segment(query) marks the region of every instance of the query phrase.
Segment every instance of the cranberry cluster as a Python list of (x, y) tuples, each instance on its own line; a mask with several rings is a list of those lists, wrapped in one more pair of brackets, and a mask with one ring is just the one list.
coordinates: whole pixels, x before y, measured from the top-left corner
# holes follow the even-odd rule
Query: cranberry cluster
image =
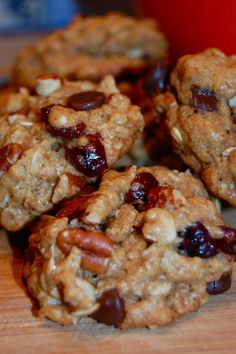
[[(49, 123), (48, 118), (50, 111), (54, 105), (50, 105), (43, 108), (41, 113), (42, 117), (45, 122), (47, 130), (54, 136), (66, 139), (65, 144), (65, 156), (76, 168), (79, 171), (88, 177), (97, 177), (103, 174), (108, 168), (104, 146), (102, 145), (100, 134), (87, 134), (85, 131), (87, 126), (83, 123), (79, 123), (78, 125), (70, 127), (64, 127), (60, 128), (54, 127)], [(75, 94), (69, 97), (67, 102), (67, 106), (77, 111), (85, 110), (86, 111), (98, 108), (104, 104), (105, 100), (105, 96), (102, 92), (92, 91), (88, 91)], [(86, 137), (88, 143), (84, 146), (75, 146), (67, 141), (72, 140), (82, 135)]]
[(203, 258), (207, 258), (215, 256), (218, 252), (223, 252), (227, 254), (236, 256), (236, 230), (229, 227), (223, 226), (221, 227), (225, 236), (221, 238), (212, 238), (208, 230), (202, 223), (198, 221), (190, 226), (179, 232), (178, 236), (184, 239), (183, 240), (178, 247), (180, 252), (188, 256), (192, 257), (197, 256)]

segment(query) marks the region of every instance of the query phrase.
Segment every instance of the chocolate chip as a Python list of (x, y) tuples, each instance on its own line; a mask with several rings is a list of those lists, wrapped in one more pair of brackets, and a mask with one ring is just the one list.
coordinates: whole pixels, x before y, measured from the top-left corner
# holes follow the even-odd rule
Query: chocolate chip
[(231, 273), (224, 273), (219, 280), (211, 282), (207, 284), (207, 290), (208, 294), (213, 295), (220, 294), (226, 291), (230, 288), (231, 284)]
[(169, 81), (170, 77), (171, 67), (170, 63), (168, 61), (160, 63), (159, 63), (154, 66), (147, 74), (144, 79), (143, 84), (143, 89), (146, 94), (146, 95), (151, 96), (161, 93), (165, 92), (167, 88), (167, 85)]
[(85, 91), (87, 92), (83, 92), (71, 95), (68, 99), (67, 105), (77, 111), (85, 110), (86, 111), (98, 108), (102, 106), (104, 104), (105, 100), (105, 96), (103, 92), (95, 91)]
[(192, 89), (193, 100), (192, 104), (197, 110), (197, 112), (201, 111), (212, 112), (217, 111), (217, 100), (214, 91), (203, 88), (201, 88), (197, 86), (193, 86)]
[(124, 304), (124, 300), (120, 297), (118, 289), (114, 288), (115, 289), (110, 289), (102, 293), (101, 297), (98, 301), (100, 305), (98, 309), (91, 316), (90, 314), (91, 317), (99, 322), (104, 323), (108, 325), (113, 325), (117, 326), (117, 325), (121, 324), (125, 316)]

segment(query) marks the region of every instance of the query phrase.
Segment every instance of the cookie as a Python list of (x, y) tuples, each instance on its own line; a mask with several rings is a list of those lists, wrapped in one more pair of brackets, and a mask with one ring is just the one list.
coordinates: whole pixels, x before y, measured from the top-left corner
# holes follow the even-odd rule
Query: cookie
[(123, 93), (129, 97), (133, 103), (139, 106), (144, 117), (145, 124), (144, 129), (128, 154), (119, 162), (119, 166), (123, 164), (125, 166), (133, 164), (139, 166), (156, 165), (154, 164), (164, 165), (173, 169), (185, 170), (186, 168), (179, 157), (173, 153), (170, 136), (165, 121), (165, 109), (160, 110), (160, 104), (155, 102), (156, 98), (164, 95), (168, 91), (170, 87), (169, 83), (171, 70), (171, 66), (169, 62), (165, 60), (152, 65), (146, 73), (135, 82), (129, 82), (125, 81), (119, 82), (119, 87)]
[(182, 173), (162, 167), (139, 168), (133, 166), (123, 172), (109, 171), (103, 175), (99, 188), (94, 191), (85, 190), (74, 198), (64, 203), (55, 216), (44, 216), (34, 230), (29, 239), (28, 260), (24, 270), (24, 274), (29, 292), (39, 303), (39, 316), (48, 318), (62, 324), (75, 324), (84, 316), (91, 317), (99, 322), (117, 326), (123, 329), (141, 327), (163, 326), (172, 322), (186, 313), (196, 310), (207, 301), (209, 294), (216, 294), (227, 290), (230, 285), (233, 258), (236, 252), (236, 231), (225, 226), (213, 202), (208, 199), (208, 195), (200, 180), (195, 179), (189, 172)]
[(120, 14), (115, 14), (111, 13), (104, 16), (84, 17), (78, 17), (66, 28), (56, 32), (40, 40), (34, 47), (23, 50), (19, 55), (16, 61), (13, 74), (13, 80), (22, 85), (26, 85), (30, 86), (34, 85), (35, 77), (46, 72), (55, 73), (62, 77), (69, 78), (80, 79), (99, 80), (108, 74), (119, 76), (125, 71), (132, 72), (141, 71), (151, 62), (166, 57), (167, 53), (167, 42), (164, 36), (160, 31), (157, 24), (154, 20), (141, 19), (137, 19)]
[(185, 56), (179, 59), (177, 65), (172, 74), (171, 82), (176, 94), (177, 99), (173, 99), (169, 104), (169, 108), (167, 111), (167, 122), (176, 152), (180, 155), (184, 162), (200, 175), (210, 192), (219, 197), (236, 207), (236, 135), (235, 131), (236, 113), (236, 56), (227, 57), (220, 51), (216, 49), (208, 49), (201, 53)]
[(46, 74), (37, 78), (36, 94), (31, 94), (27, 88), (21, 87), (19, 92), (10, 96), (6, 106), (6, 112), (1, 118), (0, 149), (0, 222), (2, 226), (11, 231), (16, 231), (23, 227), (37, 216), (47, 211), (64, 198), (69, 197), (76, 193), (89, 182), (97, 180), (107, 169), (129, 151), (138, 134), (142, 129), (144, 124), (142, 115), (139, 108), (131, 104), (130, 99), (121, 94), (117, 88), (113, 77), (108, 76), (98, 84), (85, 81), (77, 81), (71, 82), (52, 75)]

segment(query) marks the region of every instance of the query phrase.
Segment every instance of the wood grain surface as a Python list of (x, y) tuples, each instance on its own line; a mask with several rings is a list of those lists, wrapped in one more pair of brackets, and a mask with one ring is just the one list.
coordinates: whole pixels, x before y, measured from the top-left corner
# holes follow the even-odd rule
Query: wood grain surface
[(18, 244), (19, 235), (7, 236), (5, 232), (1, 230), (0, 235), (0, 354), (7, 354), (14, 353), (21, 354), (56, 353), (54, 354), (75, 353), (122, 354), (187, 353), (222, 353), (227, 354), (236, 353), (236, 263), (234, 269), (233, 283), (230, 290), (224, 294), (210, 297), (210, 301), (197, 312), (186, 315), (174, 324), (164, 328), (122, 331), (102, 325), (96, 325), (89, 320), (85, 320), (77, 326), (64, 327), (47, 320), (35, 317), (32, 311), (32, 303), (25, 290), (21, 276), (23, 264), (23, 253)]

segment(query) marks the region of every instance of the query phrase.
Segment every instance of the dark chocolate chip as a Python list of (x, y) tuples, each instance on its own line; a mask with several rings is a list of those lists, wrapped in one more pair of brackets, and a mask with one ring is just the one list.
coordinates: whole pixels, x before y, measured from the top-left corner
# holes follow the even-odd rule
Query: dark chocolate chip
[(85, 91), (87, 92), (83, 92), (71, 95), (68, 99), (67, 105), (77, 111), (81, 111), (85, 110), (86, 111), (94, 109), (101, 107), (104, 103), (105, 101), (105, 96), (103, 92), (95, 91)]
[(231, 284), (231, 273), (224, 273), (219, 280), (207, 283), (207, 290), (208, 294), (213, 295), (219, 294), (224, 292), (228, 290), (230, 288)]
[(146, 95), (151, 96), (161, 93), (165, 92), (167, 88), (167, 85), (169, 81), (170, 77), (171, 67), (170, 63), (168, 61), (160, 63), (159, 63), (154, 66), (147, 74), (144, 79), (143, 84), (143, 89), (146, 94)]
[(104, 323), (108, 325), (112, 325), (117, 326), (122, 323), (123, 320), (125, 316), (124, 301), (121, 297), (120, 298), (119, 292), (115, 287), (114, 289), (110, 289), (102, 293), (101, 297), (98, 301), (100, 305), (98, 309), (91, 316), (90, 314), (91, 317), (99, 322)]
[(212, 112), (217, 111), (217, 100), (214, 91), (203, 88), (201, 88), (197, 86), (193, 86), (192, 89), (192, 95), (193, 99), (192, 103), (195, 108), (196, 108), (197, 112), (205, 111), (208, 112)]

